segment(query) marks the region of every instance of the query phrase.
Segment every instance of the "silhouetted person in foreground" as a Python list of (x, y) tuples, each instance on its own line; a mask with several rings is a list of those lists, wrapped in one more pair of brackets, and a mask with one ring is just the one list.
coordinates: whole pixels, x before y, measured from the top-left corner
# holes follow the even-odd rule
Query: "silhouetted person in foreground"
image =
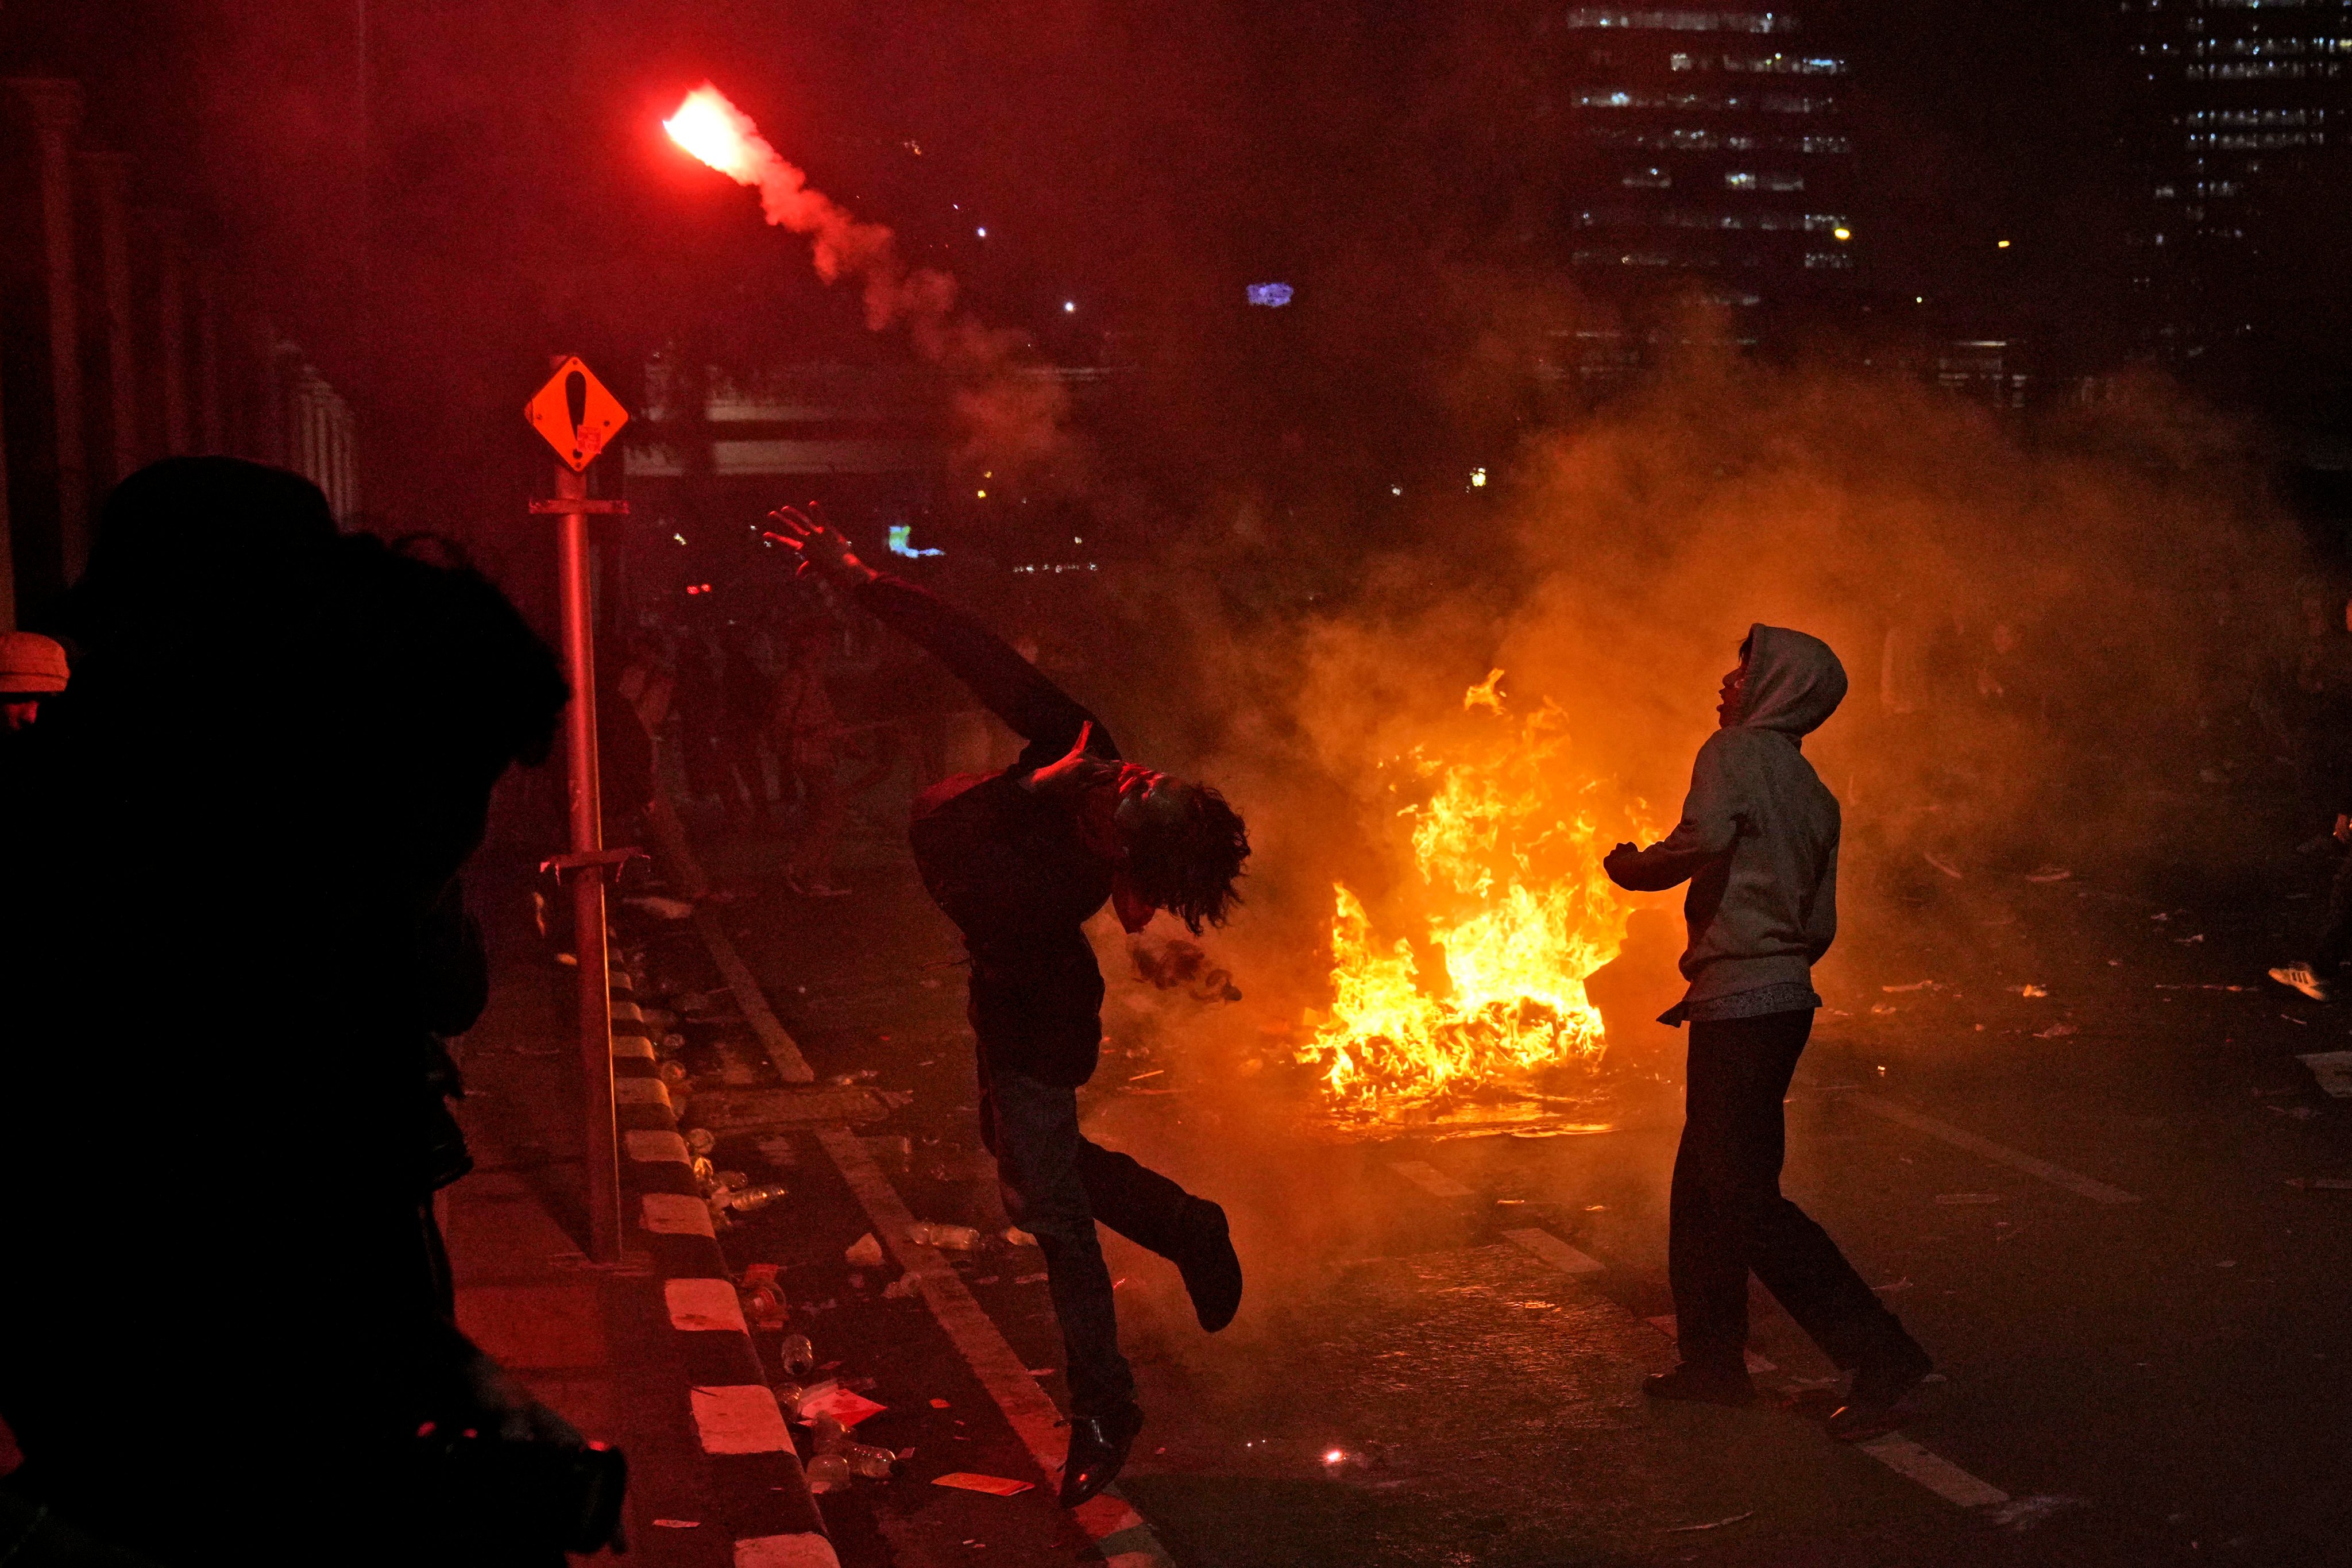
[(319, 489), (295, 475), (227, 459), (172, 459), (132, 475), (108, 500), (89, 569), (68, 603), (79, 658), (71, 689), (44, 711), (34, 766), (0, 781), (8, 821), (40, 825), (12, 838), (9, 898), (0, 901), (0, 983), (11, 999), (10, 1084), (0, 1115), (0, 1407), (28, 1458), (5, 1488), (66, 1521), (167, 1563), (557, 1563), (562, 1544), (518, 1528), (499, 1511), (533, 1484), (472, 1495), (419, 1427), (477, 1431), (570, 1467), (582, 1439), (458, 1333), (425, 1197), (464, 1163), (440, 1109), (429, 1041), (479, 1008), (479, 977), (452, 879), (481, 835), (490, 785), (512, 762), (544, 756), (565, 691), (551, 654), (494, 586), (474, 573), (337, 534)]
[(1803, 633), (1758, 624), (1741, 646), (1739, 666), (1723, 680), (1718, 732), (1700, 749), (1680, 823), (1667, 838), (1644, 849), (1621, 843), (1603, 861), (1609, 877), (1629, 890), (1659, 891), (1686, 880), (1687, 945), (1680, 965), (1689, 991), (1660, 1021), (1689, 1025), (1685, 1124), (1675, 1168), (1670, 1209), (1669, 1274), (1676, 1311), (1681, 1365), (1645, 1383), (1651, 1396), (1740, 1405), (1754, 1398), (1746, 1360), (1748, 1275), (1752, 1272), (1839, 1367), (1854, 1373), (1847, 1402), (1831, 1416), (1832, 1433), (1852, 1441), (1891, 1429), (1895, 1408), (1933, 1365), (1819, 1226), (1779, 1191), (1785, 1143), (1783, 1100), (1820, 1005), (1810, 972), (1833, 941), (1840, 806), (1800, 751), (1801, 741), (1833, 712), (1848, 689), (1844, 669), (1827, 645)]
[(983, 1140), (996, 1158), (1009, 1214), (1039, 1241), (1066, 1345), (1072, 1435), (1059, 1496), (1070, 1507), (1095, 1496), (1117, 1476), (1142, 1424), (1132, 1372), (1118, 1346), (1113, 1289), (1095, 1228), (1097, 1220), (1178, 1265), (1203, 1330), (1220, 1331), (1236, 1313), (1244, 1282), (1222, 1208), (1081, 1134), (1076, 1094), (1098, 1062), (1104, 984), (1083, 923), (1109, 901), (1130, 933), (1164, 908), (1198, 931), (1226, 917), (1248, 847), (1244, 824), (1215, 791), (1121, 761), (1103, 726), (978, 621), (912, 584), (866, 567), (837, 531), (782, 511), (776, 538), (885, 623), (931, 652), (1028, 743), (1016, 763), (997, 774), (952, 776), (919, 795), (909, 836), (926, 889), (963, 934), (971, 963), (968, 1015), (978, 1042)]

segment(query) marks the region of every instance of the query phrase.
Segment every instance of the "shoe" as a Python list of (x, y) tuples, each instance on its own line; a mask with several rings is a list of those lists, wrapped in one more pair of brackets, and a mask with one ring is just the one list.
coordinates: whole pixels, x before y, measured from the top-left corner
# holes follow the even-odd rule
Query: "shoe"
[(1237, 1312), (1244, 1288), (1242, 1267), (1231, 1242), (1226, 1216), (1221, 1205), (1208, 1200), (1191, 1198), (1182, 1223), (1186, 1241), (1181, 1254), (1176, 1260), (1201, 1327), (1212, 1334), (1229, 1325)]
[(1107, 1415), (1072, 1420), (1069, 1446), (1058, 1498), (1063, 1507), (1075, 1508), (1097, 1495), (1117, 1478), (1144, 1422), (1140, 1406), (1131, 1402)]
[(2272, 979), (2301, 993), (2315, 1002), (2327, 1003), (2333, 1001), (2328, 982), (2318, 977), (2307, 963), (2299, 963), (2269, 969), (2267, 973)]
[(1832, 1437), (1853, 1443), (1883, 1435), (1900, 1426), (1899, 1407), (1934, 1369), (1932, 1360), (1916, 1344), (1910, 1344), (1893, 1359), (1867, 1363), (1856, 1371), (1846, 1403), (1831, 1413), (1828, 1427)]
[(1685, 1362), (1670, 1372), (1645, 1376), (1642, 1386), (1643, 1394), (1650, 1398), (1679, 1402), (1704, 1403), (1733, 1407), (1752, 1404), (1757, 1394), (1751, 1378), (1745, 1366), (1720, 1369)]

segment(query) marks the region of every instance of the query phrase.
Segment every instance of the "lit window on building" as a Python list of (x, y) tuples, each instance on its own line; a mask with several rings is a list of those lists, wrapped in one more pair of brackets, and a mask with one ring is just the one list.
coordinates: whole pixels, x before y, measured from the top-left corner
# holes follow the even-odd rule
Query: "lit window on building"
[(1579, 7), (1569, 10), (1565, 25), (1571, 29), (1604, 29), (1767, 34), (1795, 32), (1797, 25), (1795, 17), (1771, 13), (1743, 13), (1683, 10), (1624, 10)]
[(1673, 183), (1671, 175), (1660, 168), (1650, 167), (1629, 172), (1622, 177), (1621, 184), (1625, 187), (1663, 189), (1670, 188)]
[(1851, 255), (1842, 252), (1808, 252), (1804, 258), (1804, 266), (1810, 269), (1849, 269), (1853, 264)]
[(1724, 182), (1727, 188), (1736, 190), (1755, 190), (1759, 188), (1759, 178), (1754, 173), (1736, 172), (1724, 174)]

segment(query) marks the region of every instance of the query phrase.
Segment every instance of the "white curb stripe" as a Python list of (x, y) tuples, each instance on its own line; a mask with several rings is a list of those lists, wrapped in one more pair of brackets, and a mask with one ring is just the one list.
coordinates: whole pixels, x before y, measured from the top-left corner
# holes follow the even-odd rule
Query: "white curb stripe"
[(656, 1052), (650, 1040), (638, 1036), (614, 1036), (612, 1040), (612, 1055), (616, 1059), (655, 1059)]
[(698, 1197), (675, 1194), (643, 1194), (641, 1197), (643, 1228), (659, 1234), (697, 1235), (715, 1239), (715, 1232), (707, 1201)]
[(631, 1130), (625, 1132), (625, 1145), (629, 1157), (634, 1161), (648, 1163), (669, 1162), (690, 1164), (691, 1157), (681, 1135), (672, 1131)]
[(612, 1018), (617, 1021), (643, 1023), (643, 1015), (641, 1010), (634, 1002), (616, 998), (610, 1002)]
[(711, 1454), (791, 1452), (793, 1444), (773, 1392), (764, 1384), (696, 1386), (690, 1392), (693, 1415), (703, 1450)]
[(733, 1568), (838, 1568), (838, 1558), (826, 1538), (811, 1532), (738, 1540), (733, 1545)]
[(1929, 1135), (1983, 1158), (2019, 1170), (2097, 1203), (2108, 1205), (2139, 1204), (2138, 1196), (1978, 1136), (1964, 1130), (1875, 1096), (1856, 1093), (1849, 1100), (1874, 1114)]
[(1433, 1196), (1449, 1201), (1457, 1201), (1475, 1197), (1473, 1191), (1424, 1162), (1391, 1162), (1391, 1169)]
[(672, 1103), (667, 1088), (658, 1079), (642, 1078), (623, 1078), (614, 1080), (614, 1097), (616, 1104), (656, 1104), (667, 1110)]
[(677, 1278), (665, 1281), (665, 1298), (673, 1327), (683, 1331), (731, 1331), (748, 1335), (749, 1330), (735, 1287), (728, 1279), (706, 1278)]

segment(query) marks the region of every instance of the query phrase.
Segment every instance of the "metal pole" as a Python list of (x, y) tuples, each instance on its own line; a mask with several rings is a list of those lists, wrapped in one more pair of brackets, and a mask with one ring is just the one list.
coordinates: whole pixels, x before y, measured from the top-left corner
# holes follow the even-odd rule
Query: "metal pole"
[[(583, 864), (572, 868), (581, 1053), (584, 1085), (586, 1194), (590, 1215), (590, 1257), (599, 1264), (618, 1264), (622, 1252), (619, 1176), (611, 1047), (610, 999), (603, 867)], [(603, 849), (594, 699), (593, 622), (589, 599), (589, 546), (585, 509), (561, 512), (560, 561), (564, 650), (572, 695), (567, 711), (566, 748), (569, 776), (571, 849), (577, 856)], [(585, 502), (586, 478), (559, 460), (555, 465), (557, 500)]]

